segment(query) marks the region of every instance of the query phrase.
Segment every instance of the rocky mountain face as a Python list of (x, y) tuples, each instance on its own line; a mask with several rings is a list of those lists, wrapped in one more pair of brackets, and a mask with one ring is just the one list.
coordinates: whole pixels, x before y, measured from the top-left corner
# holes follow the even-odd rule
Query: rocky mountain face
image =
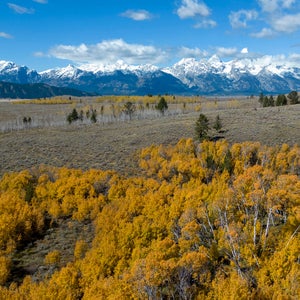
[(169, 68), (161, 68), (151, 65), (132, 66), (119, 61), (113, 65), (83, 65), (78, 67), (70, 65), (64, 68), (51, 69), (39, 73), (24, 66), (19, 66), (11, 62), (0, 61), (0, 81), (15, 83), (42, 83), (53, 86), (70, 88), (98, 94), (123, 94), (134, 95), (157, 94), (181, 94), (220, 95), (246, 94), (271, 93), (284, 93), (300, 89), (300, 68), (272, 62), (270, 58), (266, 57), (259, 59), (242, 59), (223, 62), (217, 56), (213, 56), (209, 59), (197, 60), (193, 58), (183, 59)]

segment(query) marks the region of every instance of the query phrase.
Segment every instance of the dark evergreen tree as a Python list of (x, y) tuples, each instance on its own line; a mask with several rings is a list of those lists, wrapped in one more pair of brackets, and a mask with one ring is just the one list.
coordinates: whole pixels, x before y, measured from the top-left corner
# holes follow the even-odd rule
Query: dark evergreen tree
[(264, 96), (263, 99), (263, 107), (268, 107), (269, 105), (269, 100), (268, 96)]
[(290, 104), (298, 104), (299, 102), (299, 97), (297, 91), (292, 91), (288, 94), (287, 98), (288, 97), (290, 101)]
[(168, 105), (164, 97), (161, 97), (159, 102), (156, 106), (156, 109), (160, 111), (163, 116), (165, 112), (168, 108)]
[(283, 94), (281, 94), (277, 96), (276, 101), (276, 106), (280, 106), (287, 105), (287, 97)]
[(269, 98), (268, 106), (274, 106), (275, 105), (275, 101), (273, 96), (271, 95)]
[(79, 118), (79, 116), (77, 110), (76, 111), (75, 107), (69, 115), (68, 113), (67, 120), (70, 125), (73, 121), (77, 121)]
[(208, 134), (209, 126), (209, 121), (207, 117), (203, 114), (201, 113), (199, 116), (198, 120), (196, 122), (195, 129), (196, 133), (196, 137), (200, 142), (204, 140), (209, 138)]

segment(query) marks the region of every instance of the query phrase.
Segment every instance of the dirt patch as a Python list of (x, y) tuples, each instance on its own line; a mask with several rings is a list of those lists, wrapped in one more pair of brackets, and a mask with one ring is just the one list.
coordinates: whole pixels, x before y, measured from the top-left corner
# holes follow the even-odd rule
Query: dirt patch
[[(30, 275), (33, 281), (40, 281), (52, 275), (57, 270), (66, 265), (70, 261), (74, 260), (74, 250), (76, 241), (81, 240), (85, 242), (89, 245), (91, 244), (94, 234), (94, 227), (91, 221), (80, 222), (69, 219), (60, 219), (45, 232), (44, 236), (27, 245), (24, 249), (15, 253), (13, 257), (13, 269), (12, 267), (10, 282), (20, 282), (26, 275)], [(58, 250), (60, 254), (61, 258), (58, 264), (46, 264), (44, 260), (47, 254), (55, 250)]]

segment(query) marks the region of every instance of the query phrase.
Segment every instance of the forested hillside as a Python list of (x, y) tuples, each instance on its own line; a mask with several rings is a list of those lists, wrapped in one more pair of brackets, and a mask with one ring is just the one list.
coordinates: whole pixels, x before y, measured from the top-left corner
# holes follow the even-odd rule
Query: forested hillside
[(41, 98), (59, 96), (65, 95), (78, 96), (92, 96), (97, 95), (94, 93), (90, 93), (66, 87), (60, 87), (52, 86), (42, 83), (20, 84), (16, 83), (6, 82), (0, 81), (0, 98), (21, 99), (28, 99)]
[[(124, 177), (113, 171), (90, 170), (85, 172), (73, 169), (42, 167), (17, 173), (6, 173), (0, 182), (0, 299), (299, 299), (300, 295), (300, 192), (300, 147), (286, 145), (270, 147), (248, 142), (230, 145), (225, 141), (196, 143), (191, 139), (183, 139), (175, 146), (152, 146), (141, 151), (139, 155), (140, 176)], [(19, 283), (11, 281), (17, 252), (42, 235), (48, 229), (61, 219), (82, 222), (92, 221), (95, 227), (95, 235), (91, 245), (79, 238), (75, 244), (73, 257), (64, 266), (60, 266), (60, 248), (48, 253), (44, 262), (53, 266), (53, 274), (47, 278), (38, 279), (28, 276)]]

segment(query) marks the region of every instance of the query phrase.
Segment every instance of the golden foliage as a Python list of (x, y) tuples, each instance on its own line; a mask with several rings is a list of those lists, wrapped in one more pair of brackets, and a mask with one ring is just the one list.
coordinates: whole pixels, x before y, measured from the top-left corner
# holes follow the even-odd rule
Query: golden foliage
[(54, 97), (50, 98), (41, 99), (25, 100), (21, 100), (11, 102), (14, 104), (35, 104), (42, 105), (67, 104), (73, 104), (77, 103), (77, 101), (62, 97)]
[(44, 260), (45, 264), (50, 265), (58, 265), (60, 262), (61, 258), (61, 254), (59, 250), (55, 250), (51, 252), (50, 252), (46, 255)]
[[(140, 152), (140, 166), (144, 171), (145, 176), (125, 178), (112, 171), (108, 171), (41, 168), (34, 171), (7, 174), (0, 180), (0, 284), (0, 299), (221, 299), (297, 299), (300, 295), (300, 247), (300, 193), (300, 150), (298, 146), (265, 147), (259, 144), (247, 142), (230, 146), (226, 141), (211, 142), (206, 141), (197, 146), (192, 139), (180, 140), (176, 146), (152, 146)], [(15, 251), (30, 241), (59, 218), (71, 218), (80, 222), (93, 220), (95, 228), (95, 235), (91, 246), (81, 239), (76, 242), (73, 260), (48, 278), (38, 283), (26, 277), (21, 285), (4, 286), (9, 277)], [(46, 256), (45, 262), (49, 264), (59, 264), (60, 251), (53, 251)]]
[(0, 256), (0, 285), (1, 285), (5, 284), (10, 274), (11, 261), (8, 257), (4, 256)]

